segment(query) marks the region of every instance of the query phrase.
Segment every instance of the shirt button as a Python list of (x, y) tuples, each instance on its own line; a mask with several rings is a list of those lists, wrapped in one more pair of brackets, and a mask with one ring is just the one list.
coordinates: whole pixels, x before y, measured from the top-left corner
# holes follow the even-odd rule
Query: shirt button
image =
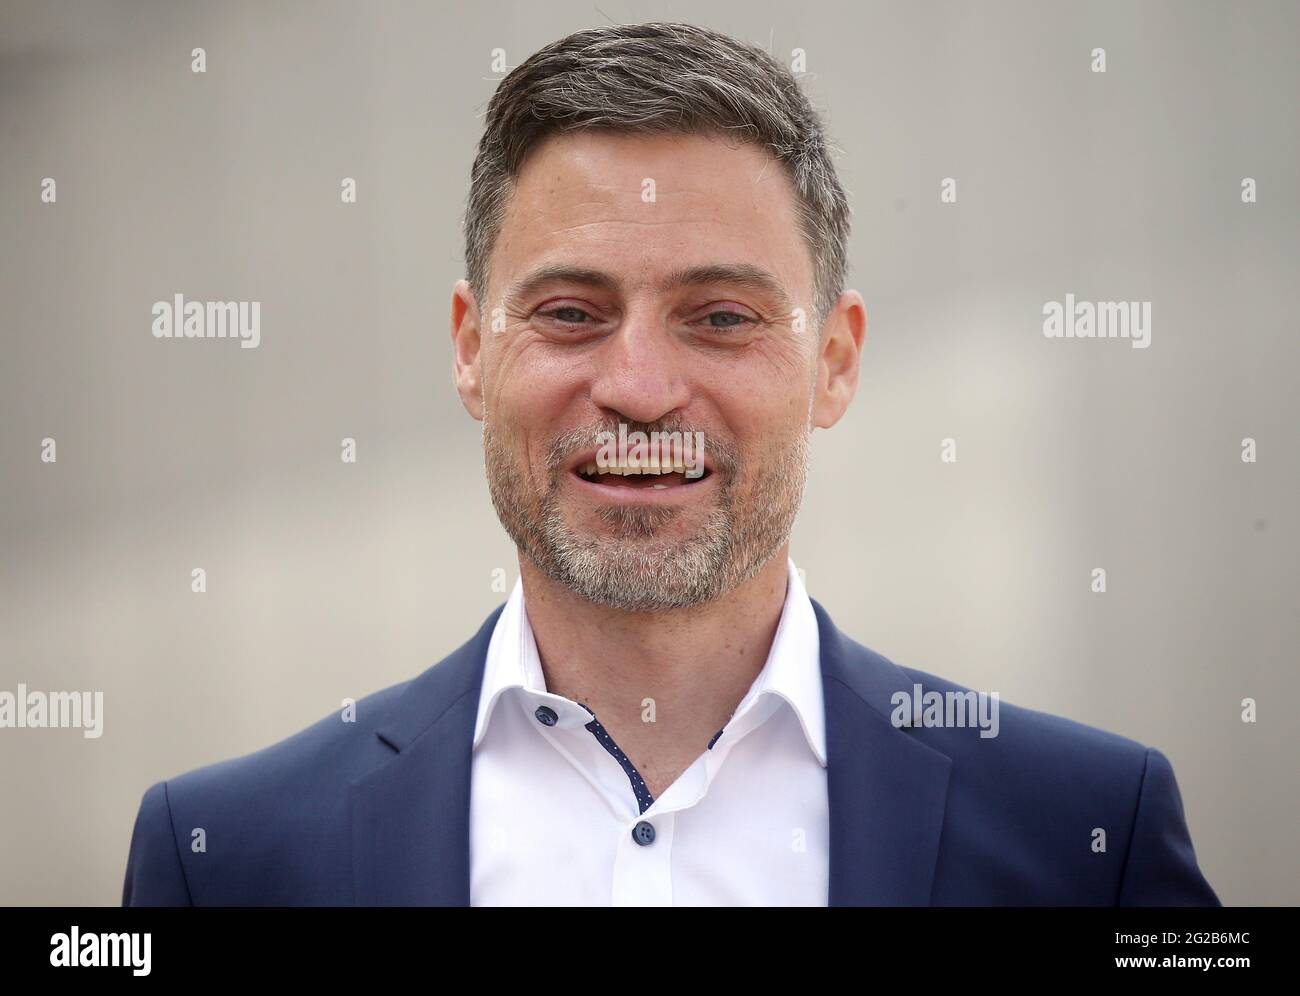
[(639, 821), (632, 830), (632, 837), (636, 843), (643, 846), (651, 844), (654, 840), (656, 835), (655, 830), (652, 824), (646, 821)]
[(557, 723), (558, 717), (556, 712), (547, 706), (539, 706), (535, 711), (535, 717), (539, 722), (548, 727), (553, 726)]

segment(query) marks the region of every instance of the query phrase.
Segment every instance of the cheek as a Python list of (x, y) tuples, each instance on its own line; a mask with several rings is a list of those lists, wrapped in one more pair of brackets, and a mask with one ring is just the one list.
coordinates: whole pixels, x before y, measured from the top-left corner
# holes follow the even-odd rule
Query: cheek
[(815, 372), (815, 354), (805, 335), (801, 336), (785, 328), (777, 328), (767, 337), (753, 344), (751, 348), (730, 358), (715, 374), (722, 374), (717, 379), (746, 394), (760, 396), (772, 407), (779, 407), (779, 399), (795, 394), (802, 394), (810, 385)]
[(512, 437), (528, 437), (545, 432), (547, 427), (562, 422), (581, 384), (575, 378), (573, 365), (564, 366), (541, 357), (538, 350), (533, 355), (509, 357), (485, 381), (487, 400), (499, 428)]
[(496, 376), (502, 395), (511, 395), (513, 406), (523, 409), (551, 407), (582, 389), (587, 377), (583, 358), (529, 336), (504, 355), (497, 367)]
[(512, 364), (508, 372), (498, 378), (492, 398), (494, 429), (503, 447), (509, 451), (511, 461), (517, 473), (525, 475), (529, 488), (545, 491), (551, 484), (548, 462), (554, 441), (566, 431), (583, 422), (579, 400), (582, 396), (582, 380), (575, 377), (575, 364), (560, 365), (548, 362), (521, 362)]
[(746, 436), (761, 437), (783, 439), (806, 425), (810, 398), (813, 390), (813, 371), (803, 362), (775, 365), (764, 360), (756, 371), (733, 369), (725, 376), (714, 379), (711, 391), (733, 426), (744, 429)]
[(801, 382), (797, 385), (787, 384), (779, 395), (770, 393), (765, 396), (752, 394), (743, 396), (744, 404), (728, 409), (727, 424), (743, 428), (743, 434), (731, 441), (741, 462), (742, 486), (747, 489), (761, 487), (759, 470), (773, 453), (787, 456), (799, 450), (801, 438), (806, 441), (808, 433), (809, 396), (804, 391), (809, 385)]

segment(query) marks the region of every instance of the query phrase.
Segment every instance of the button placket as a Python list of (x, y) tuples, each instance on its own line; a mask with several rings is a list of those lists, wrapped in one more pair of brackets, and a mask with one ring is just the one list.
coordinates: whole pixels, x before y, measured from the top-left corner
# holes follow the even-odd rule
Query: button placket
[(583, 707), (592, 717), (585, 727), (600, 745), (617, 763), (625, 775), (632, 790), (639, 811), (643, 814), (652, 806), (655, 800), (639, 771), (618, 745), (589, 708), (583, 703)]
[[(672, 906), (671, 854), (674, 828), (674, 816), (670, 813), (629, 823), (623, 832), (616, 853), (611, 900), (614, 906)], [(650, 828), (649, 832), (642, 830), (640, 836), (651, 839), (644, 843), (638, 837), (638, 830), (644, 826)]]

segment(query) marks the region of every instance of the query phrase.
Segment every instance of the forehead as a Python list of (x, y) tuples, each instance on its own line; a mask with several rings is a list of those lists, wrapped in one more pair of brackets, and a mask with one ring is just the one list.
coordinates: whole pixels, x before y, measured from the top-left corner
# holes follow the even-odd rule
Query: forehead
[(586, 130), (550, 136), (530, 151), (519, 172), (493, 253), (491, 285), (499, 290), (518, 275), (539, 266), (568, 265), (608, 271), (626, 285), (644, 285), (684, 267), (739, 264), (764, 269), (784, 284), (792, 298), (803, 302), (811, 292), (812, 262), (799, 226), (797, 196), (786, 170), (770, 153), (755, 144), (712, 135), (638, 135)]

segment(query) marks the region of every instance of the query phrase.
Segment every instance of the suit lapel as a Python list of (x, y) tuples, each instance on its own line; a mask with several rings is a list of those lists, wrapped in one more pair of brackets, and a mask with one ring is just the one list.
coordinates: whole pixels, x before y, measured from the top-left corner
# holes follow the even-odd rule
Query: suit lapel
[(377, 737), (395, 753), (386, 762), (351, 784), (353, 859), (357, 904), (392, 906), (421, 905), (470, 905), (469, 810), (472, 739), (487, 648), (502, 606), (495, 609), (470, 641), (413, 680), (377, 731)]
[(826, 721), (828, 790), (830, 831), (829, 906), (880, 905), (929, 905), (945, 809), (951, 758), (918, 742), (908, 730), (895, 728), (890, 721), (892, 693), (902, 690), (911, 695), (914, 682), (899, 667), (841, 634), (821, 605), (812, 600), (819, 628)]
[[(892, 693), (912, 690), (913, 680), (893, 663), (842, 635), (817, 600), (811, 600), (818, 622), (826, 720), (830, 835), (829, 902), (831, 906), (929, 904), (944, 814), (951, 760), (890, 723)], [(451, 655), (413, 680), (376, 734), (394, 752), (389, 760), (351, 784), (356, 898), (358, 905), (468, 905), (470, 900), (469, 812), (472, 738), (487, 648), (502, 605), (490, 614), (476, 635)]]

